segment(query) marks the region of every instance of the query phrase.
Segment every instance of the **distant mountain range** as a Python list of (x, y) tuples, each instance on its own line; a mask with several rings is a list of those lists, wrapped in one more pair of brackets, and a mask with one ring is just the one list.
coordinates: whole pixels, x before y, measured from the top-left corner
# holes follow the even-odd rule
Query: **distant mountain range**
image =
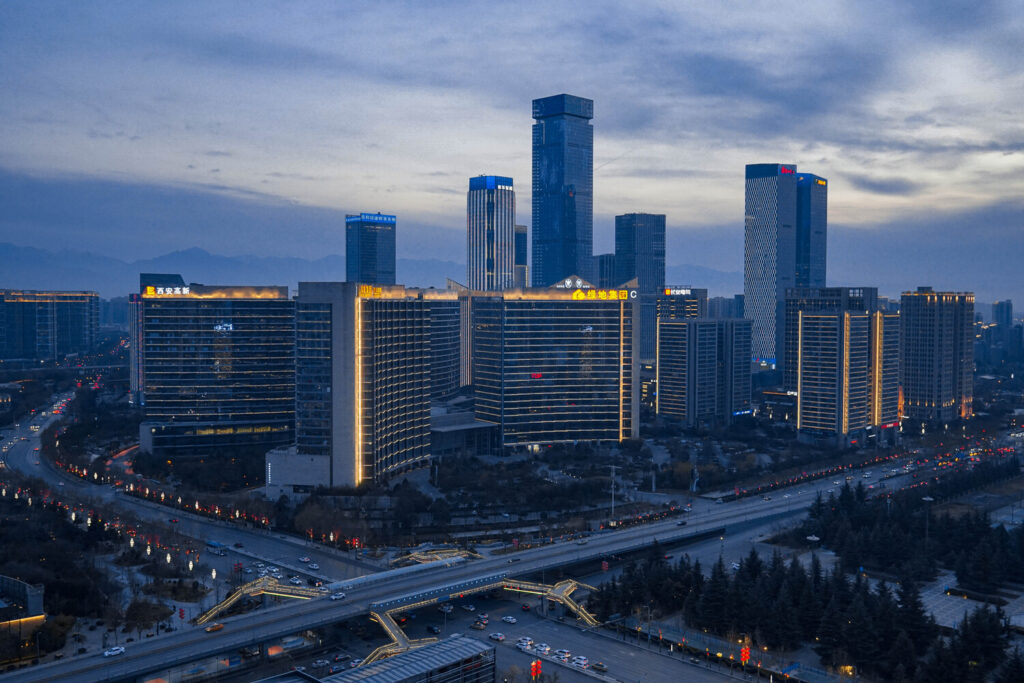
[[(294, 293), (299, 281), (342, 281), (345, 277), (345, 261), (342, 255), (329, 255), (316, 260), (288, 257), (220, 256), (195, 247), (154, 258), (129, 262), (88, 252), (72, 250), (52, 251), (0, 242), (0, 288), (94, 290), (106, 299), (138, 291), (140, 272), (179, 273), (188, 282), (208, 284), (249, 284), (288, 285)], [(444, 288), (447, 278), (464, 281), (466, 265), (455, 262), (431, 259), (397, 259), (398, 281), (411, 286)], [(742, 273), (725, 272), (694, 265), (667, 266), (667, 284), (707, 287), (713, 295), (729, 295), (742, 291)]]

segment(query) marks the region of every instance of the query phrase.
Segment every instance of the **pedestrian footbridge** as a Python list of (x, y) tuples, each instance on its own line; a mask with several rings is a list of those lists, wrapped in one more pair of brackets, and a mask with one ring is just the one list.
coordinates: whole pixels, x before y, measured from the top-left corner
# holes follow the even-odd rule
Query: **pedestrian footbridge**
[(243, 597), (255, 597), (266, 595), (306, 600), (325, 596), (322, 591), (312, 588), (279, 583), (275, 578), (267, 576), (259, 578), (241, 586), (225, 599), (198, 617), (196, 621), (198, 625), (205, 624), (232, 606)]

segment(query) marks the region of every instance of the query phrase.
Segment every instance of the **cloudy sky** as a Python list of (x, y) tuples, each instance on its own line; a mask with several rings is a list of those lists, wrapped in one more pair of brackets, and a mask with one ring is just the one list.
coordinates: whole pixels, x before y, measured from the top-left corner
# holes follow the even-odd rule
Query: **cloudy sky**
[(1024, 13), (1019, 2), (616, 2), (173, 2), (25, 2), (0, 4), (0, 241), (49, 248), (75, 246), (134, 260), (196, 245), (215, 253), (315, 257), (343, 251), (341, 215), (361, 209), (399, 214), (399, 256), (463, 261), (466, 178), (483, 172), (513, 176), (521, 222), (529, 222), (531, 98), (567, 92), (595, 100), (595, 251), (611, 251), (613, 215), (629, 211), (666, 212), (670, 226), (668, 262), (742, 271), (743, 165), (755, 162), (786, 162), (830, 179), (829, 281), (833, 284), (879, 284), (893, 291), (922, 284), (977, 291), (980, 298), (1015, 296), (1024, 308), (1024, 105)]

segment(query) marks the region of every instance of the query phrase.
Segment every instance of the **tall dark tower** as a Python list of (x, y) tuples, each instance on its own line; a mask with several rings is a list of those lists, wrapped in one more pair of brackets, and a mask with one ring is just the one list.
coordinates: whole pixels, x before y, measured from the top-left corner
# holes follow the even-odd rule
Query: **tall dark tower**
[(392, 215), (362, 213), (346, 216), (346, 281), (368, 284), (393, 285), (396, 279), (396, 217)]
[(547, 287), (568, 276), (575, 274), (592, 281), (593, 185), (593, 129), (590, 122), (593, 116), (593, 100), (562, 94), (533, 101), (532, 166), (532, 193), (533, 249), (532, 282), (534, 286)]

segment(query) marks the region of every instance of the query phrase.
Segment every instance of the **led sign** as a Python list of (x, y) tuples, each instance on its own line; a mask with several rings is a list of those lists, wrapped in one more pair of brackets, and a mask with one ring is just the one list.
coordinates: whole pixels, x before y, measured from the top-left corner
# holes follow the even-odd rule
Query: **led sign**
[(190, 295), (190, 287), (182, 287), (178, 286), (172, 287), (161, 287), (147, 286), (145, 294), (147, 296), (171, 296)]
[(785, 166), (780, 166), (779, 171), (780, 169), (780, 174), (794, 174), (795, 170), (791, 168), (783, 167)]
[(638, 296), (636, 290), (617, 290), (590, 289), (586, 290), (576, 290), (572, 292), (572, 300), (621, 300), (634, 299)]
[(667, 296), (688, 296), (692, 294), (692, 290), (688, 288), (665, 288), (664, 293)]

